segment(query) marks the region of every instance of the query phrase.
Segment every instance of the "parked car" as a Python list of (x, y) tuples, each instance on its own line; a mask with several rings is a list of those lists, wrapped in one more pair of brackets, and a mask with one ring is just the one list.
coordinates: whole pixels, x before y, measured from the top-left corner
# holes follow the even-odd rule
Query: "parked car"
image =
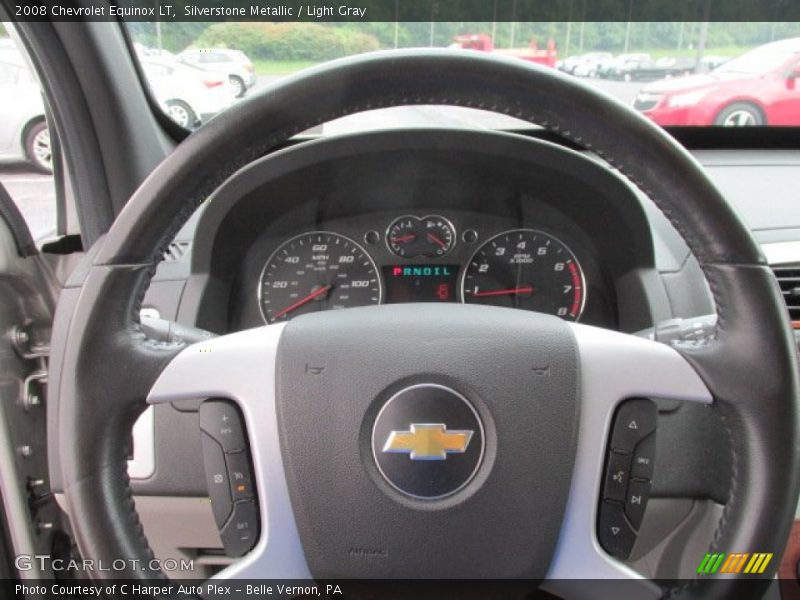
[(189, 64), (217, 72), (223, 73), (227, 75), (237, 98), (245, 95), (247, 91), (255, 84), (256, 78), (254, 66), (248, 57), (241, 51), (222, 48), (201, 49), (191, 48), (179, 53), (178, 59)]
[(556, 65), (559, 70), (571, 74), (581, 76), (580, 73), (589, 73), (590, 67), (594, 68), (602, 61), (610, 59), (613, 55), (607, 52), (593, 52), (587, 54), (571, 56), (561, 61)]
[(682, 58), (664, 57), (654, 61), (644, 54), (645, 58), (633, 58), (626, 61), (617, 68), (611, 77), (623, 81), (653, 81), (661, 79), (682, 76), (694, 73), (696, 61), (690, 58)]
[(46, 173), (52, 172), (52, 159), (49, 130), (45, 118), (44, 104), (39, 83), (29, 69), (20, 53), (11, 44), (5, 44), (0, 49), (0, 95), (3, 99), (0, 103), (0, 157), (7, 159), (27, 160), (39, 171)]
[(727, 126), (778, 125), (800, 125), (800, 85), (796, 82), (800, 76), (800, 37), (761, 46), (727, 62), (710, 73), (656, 82), (643, 88), (634, 101), (634, 106), (660, 125), (691, 126), (716, 125)]
[(219, 112), (229, 107), (235, 101), (235, 92), (227, 77), (221, 74), (180, 62), (155, 58), (148, 56), (140, 56), (141, 64), (155, 97), (170, 117), (183, 127), (193, 129), (206, 121)]
[(610, 53), (604, 52), (593, 52), (583, 56), (576, 66), (572, 69), (572, 74), (579, 77), (596, 77), (599, 66), (602, 62), (610, 60), (614, 56)]
[(561, 60), (557, 61), (556, 66), (557, 69), (563, 72), (571, 74), (576, 66), (579, 64), (582, 58), (582, 55), (573, 55)]
[(623, 70), (628, 63), (639, 63), (652, 61), (650, 55), (645, 53), (625, 53), (611, 59), (600, 62), (597, 69), (597, 76), (602, 78), (613, 79), (622, 79), (622, 74)]

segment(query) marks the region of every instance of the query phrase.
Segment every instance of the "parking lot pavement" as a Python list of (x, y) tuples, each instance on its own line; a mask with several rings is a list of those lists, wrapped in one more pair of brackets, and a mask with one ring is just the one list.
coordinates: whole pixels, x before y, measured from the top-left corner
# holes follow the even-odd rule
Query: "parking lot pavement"
[(27, 165), (15, 164), (0, 164), (0, 180), (16, 203), (27, 223), (35, 241), (53, 235), (56, 229), (56, 210), (54, 185), (52, 176), (43, 175), (33, 171)]

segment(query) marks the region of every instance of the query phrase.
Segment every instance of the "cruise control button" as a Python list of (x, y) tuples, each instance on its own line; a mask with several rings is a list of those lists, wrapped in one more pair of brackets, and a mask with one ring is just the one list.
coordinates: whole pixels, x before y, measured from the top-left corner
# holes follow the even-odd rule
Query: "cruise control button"
[(249, 458), (246, 452), (241, 452), (226, 455), (227, 465), (231, 488), (231, 492), (234, 502), (245, 499), (249, 499), (253, 497), (253, 485), (249, 462)]
[(201, 442), (208, 490), (212, 505), (212, 511), (218, 527), (222, 527), (228, 519), (232, 508), (232, 501), (230, 491), (230, 484), (227, 472), (226, 464), (222, 448), (212, 437), (201, 431)]
[(640, 527), (645, 513), (646, 506), (649, 496), (651, 484), (649, 481), (639, 480), (630, 480), (626, 496), (625, 507), (625, 512), (631, 523), (637, 529)]
[(253, 500), (235, 503), (233, 514), (225, 527), (221, 530), (220, 535), (227, 554), (232, 557), (237, 557), (241, 556), (251, 549), (257, 540), (259, 527), (257, 506)]
[(630, 475), (631, 457), (629, 454), (622, 454), (612, 451), (609, 455), (608, 465), (604, 485), (603, 498), (620, 502), (624, 502), (626, 489)]
[(237, 409), (231, 402), (215, 400), (205, 401), (200, 407), (199, 416), (201, 429), (219, 442), (226, 453), (243, 451), (245, 447), (245, 438), (242, 423)]
[(601, 502), (598, 523), (598, 538), (603, 548), (614, 557), (621, 559), (627, 559), (637, 538), (637, 533), (629, 523), (624, 514), (622, 505), (614, 502)]
[(612, 440), (612, 449), (632, 453), (638, 442), (652, 433), (656, 429), (657, 413), (657, 407), (653, 401), (646, 399), (635, 399), (624, 402), (617, 413)]
[(631, 477), (652, 480), (654, 468), (656, 445), (656, 435), (653, 433), (638, 444), (635, 449), (631, 469)]

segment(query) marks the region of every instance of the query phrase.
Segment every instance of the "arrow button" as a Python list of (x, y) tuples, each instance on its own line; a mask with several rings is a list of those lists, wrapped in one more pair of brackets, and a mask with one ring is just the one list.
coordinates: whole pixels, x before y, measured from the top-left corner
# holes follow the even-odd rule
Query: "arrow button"
[(638, 535), (625, 516), (622, 504), (614, 502), (602, 501), (600, 508), (597, 532), (600, 543), (605, 550), (614, 557), (627, 560)]
[(655, 430), (657, 418), (657, 408), (654, 402), (648, 399), (632, 399), (622, 404), (617, 413), (611, 444), (615, 450), (626, 453), (632, 453), (637, 444)]

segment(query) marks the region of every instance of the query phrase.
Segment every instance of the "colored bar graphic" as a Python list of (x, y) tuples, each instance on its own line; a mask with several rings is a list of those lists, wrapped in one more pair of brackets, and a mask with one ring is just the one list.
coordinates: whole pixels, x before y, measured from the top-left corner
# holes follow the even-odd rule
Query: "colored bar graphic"
[(773, 553), (707, 553), (704, 557), (697, 569), (697, 573), (708, 575), (717, 573), (726, 574), (763, 574), (771, 561)]

